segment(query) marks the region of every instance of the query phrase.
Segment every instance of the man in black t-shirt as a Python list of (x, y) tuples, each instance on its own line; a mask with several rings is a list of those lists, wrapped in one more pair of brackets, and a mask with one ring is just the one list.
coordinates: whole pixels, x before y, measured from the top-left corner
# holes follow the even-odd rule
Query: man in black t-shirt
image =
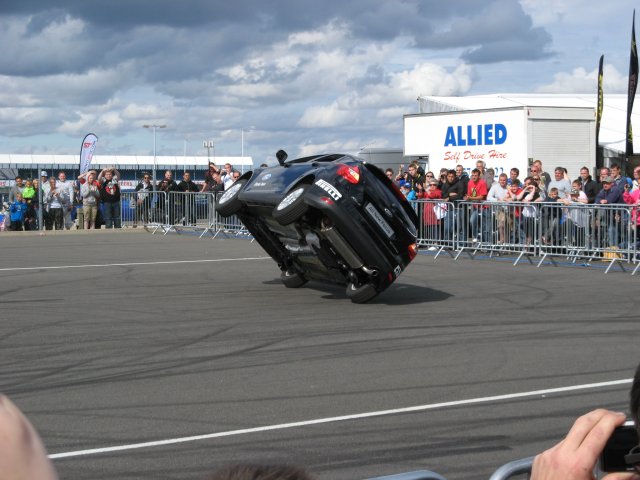
[(121, 192), (119, 182), (120, 178), (120, 174), (115, 167), (109, 167), (102, 170), (99, 174), (97, 179), (100, 185), (100, 196), (102, 204), (104, 221), (106, 229), (113, 228), (121, 228)]
[(177, 183), (173, 180), (171, 170), (166, 170), (163, 178), (158, 185), (158, 191), (164, 193), (160, 195), (158, 201), (159, 211), (159, 219), (160, 223), (168, 222), (169, 225), (174, 225), (176, 215), (175, 208), (175, 199), (172, 193), (180, 191)]
[(182, 181), (178, 185), (178, 190), (185, 193), (181, 197), (183, 207), (182, 212), (183, 225), (196, 225), (196, 194), (200, 189), (191, 178), (190, 172), (184, 172)]

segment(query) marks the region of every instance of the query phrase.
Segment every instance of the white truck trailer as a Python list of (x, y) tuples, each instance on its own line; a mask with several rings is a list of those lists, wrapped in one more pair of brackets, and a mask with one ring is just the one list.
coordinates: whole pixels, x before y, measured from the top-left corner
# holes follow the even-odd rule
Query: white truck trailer
[(494, 168), (497, 176), (502, 173), (508, 174), (512, 167), (519, 168), (521, 181), (528, 173), (528, 168), (534, 160), (541, 160), (545, 171), (553, 177), (553, 170), (558, 166), (566, 168), (571, 179), (578, 178), (580, 167), (587, 166), (593, 174), (596, 161), (595, 130), (595, 112), (593, 108), (573, 107), (540, 107), (523, 106), (503, 108), (414, 114), (404, 115), (404, 156), (428, 157), (428, 168), (437, 175), (441, 168), (453, 169), (460, 163), (468, 173), (474, 168), (478, 160), (483, 160), (488, 168)]

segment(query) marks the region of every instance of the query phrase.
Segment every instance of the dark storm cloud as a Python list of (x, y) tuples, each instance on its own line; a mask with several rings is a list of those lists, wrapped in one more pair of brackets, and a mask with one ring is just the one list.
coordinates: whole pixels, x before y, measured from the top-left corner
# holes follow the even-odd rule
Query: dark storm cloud
[[(551, 38), (546, 31), (532, 27), (531, 20), (516, 0), (496, 0), (490, 3), (471, 0), (444, 2), (437, 0), (409, 0), (397, 2), (378, 0), (329, 1), (325, 2), (294, 0), (271, 1), (243, 0), (228, 2), (204, 0), (114, 0), (95, 2), (72, 0), (6, 0), (0, 3), (0, 21), (24, 21), (24, 30), (18, 31), (4, 30), (0, 37), (3, 42), (17, 47), (0, 62), (0, 73), (7, 75), (34, 76), (84, 72), (91, 68), (109, 68), (128, 61), (139, 63), (140, 78), (173, 80), (206, 74), (213, 69), (232, 64), (256, 46), (265, 46), (284, 39), (293, 32), (319, 28), (332, 21), (348, 24), (354, 44), (364, 41), (387, 41), (403, 35), (415, 38), (415, 48), (428, 49), (464, 48), (464, 61), (475, 63), (498, 62), (521, 55), (523, 59), (543, 58)], [(73, 31), (74, 20), (81, 20), (82, 31)], [(503, 51), (499, 47), (499, 42), (507, 46)]]
[(453, 16), (447, 25), (432, 32), (426, 32), (416, 37), (419, 47), (437, 49), (467, 47), (461, 58), (470, 63), (491, 63), (509, 60), (536, 60), (554, 55), (547, 50), (553, 40), (544, 28), (533, 27), (531, 18), (523, 10), (519, 3), (511, 0), (497, 0), (488, 4), (482, 4), (481, 8), (474, 10), (452, 12)]
[(527, 33), (526, 37), (514, 38), (507, 42), (488, 42), (480, 47), (465, 51), (461, 56), (466, 62), (474, 64), (481, 64), (494, 63), (504, 61), (528, 61), (544, 59), (555, 55), (555, 53), (547, 51), (546, 47), (551, 41), (549, 34), (542, 29), (534, 28)]

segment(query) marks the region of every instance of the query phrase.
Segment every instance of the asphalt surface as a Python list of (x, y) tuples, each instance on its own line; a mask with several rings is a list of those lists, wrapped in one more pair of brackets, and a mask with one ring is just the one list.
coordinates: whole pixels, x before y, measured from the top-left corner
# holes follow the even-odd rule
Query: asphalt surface
[[(3, 235), (0, 241), (0, 389), (19, 405), (39, 430), (62, 479), (202, 479), (217, 468), (233, 463), (292, 463), (306, 466), (319, 480), (358, 479), (422, 469), (435, 470), (450, 479), (487, 478), (497, 467), (509, 461), (534, 455), (561, 438), (578, 415), (598, 406), (627, 411), (629, 383), (555, 392), (547, 390), (631, 378), (639, 359), (639, 276), (577, 267), (535, 267), (525, 263), (514, 267), (508, 262), (420, 255), (392, 287), (367, 305), (352, 305), (341, 288), (314, 283), (297, 290), (284, 289), (276, 266), (257, 245), (243, 239), (216, 239), (142, 233), (104, 233), (42, 236)], [(166, 444), (131, 445), (167, 440)]]

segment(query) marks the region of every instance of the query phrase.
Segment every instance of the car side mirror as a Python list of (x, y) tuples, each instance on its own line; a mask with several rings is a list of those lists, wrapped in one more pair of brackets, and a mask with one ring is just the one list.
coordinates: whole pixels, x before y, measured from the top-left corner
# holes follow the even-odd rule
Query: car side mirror
[(278, 151), (276, 154), (277, 159), (280, 165), (282, 166), (285, 164), (284, 163), (288, 157), (288, 155), (283, 149), (279, 150)]

